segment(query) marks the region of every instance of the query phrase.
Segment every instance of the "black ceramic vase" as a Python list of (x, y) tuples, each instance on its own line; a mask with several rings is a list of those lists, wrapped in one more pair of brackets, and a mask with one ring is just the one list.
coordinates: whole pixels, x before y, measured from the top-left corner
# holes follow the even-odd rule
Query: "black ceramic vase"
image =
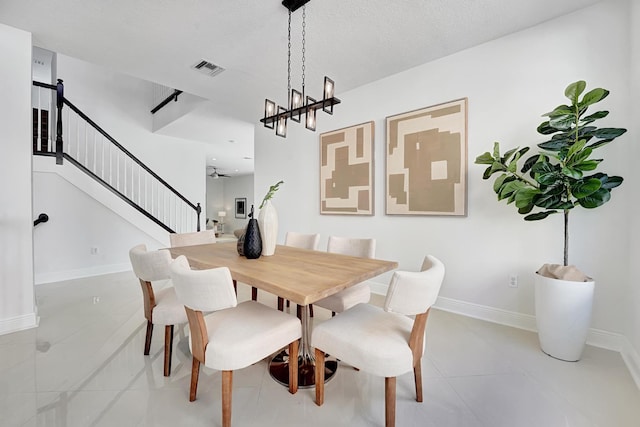
[(254, 210), (252, 204), (251, 210), (249, 223), (248, 223), (244, 237), (244, 256), (248, 259), (256, 259), (260, 257), (262, 252), (262, 242), (257, 219), (253, 217)]

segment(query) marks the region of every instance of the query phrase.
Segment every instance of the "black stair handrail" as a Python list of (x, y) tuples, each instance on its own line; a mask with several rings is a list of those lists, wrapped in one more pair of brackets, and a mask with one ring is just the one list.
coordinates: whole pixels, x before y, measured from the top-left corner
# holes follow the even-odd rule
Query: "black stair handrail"
[(155, 107), (151, 110), (151, 114), (154, 114), (165, 106), (170, 102), (173, 100), (173, 101), (177, 102), (178, 100), (178, 96), (184, 92), (175, 88), (174, 91), (162, 101)]
[(49, 216), (45, 213), (40, 213), (37, 219), (35, 220), (34, 221), (33, 225), (34, 227), (41, 223), (45, 223), (48, 222), (49, 218)]
[(111, 136), (64, 96), (64, 91), (63, 80), (58, 79), (56, 85), (33, 81), (34, 86), (46, 88), (56, 91), (57, 96), (56, 101), (58, 111), (57, 124), (56, 150), (55, 154), (57, 164), (62, 164), (62, 159), (66, 158), (90, 176), (124, 200), (129, 204), (169, 232), (173, 233), (176, 232), (154, 216), (149, 213), (109, 184), (96, 175), (67, 153), (63, 153), (62, 134), (62, 104), (66, 105), (97, 131), (123, 152), (128, 157), (135, 162), (148, 173), (196, 212), (197, 216), (197, 231), (201, 231), (200, 222), (201, 207), (200, 203), (194, 204), (169, 184)]

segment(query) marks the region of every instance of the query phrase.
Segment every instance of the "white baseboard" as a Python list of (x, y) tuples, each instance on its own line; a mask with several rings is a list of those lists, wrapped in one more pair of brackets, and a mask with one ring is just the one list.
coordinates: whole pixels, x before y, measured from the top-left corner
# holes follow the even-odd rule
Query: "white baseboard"
[(0, 320), (0, 335), (11, 333), (33, 328), (38, 326), (39, 319), (35, 311), (34, 313), (31, 313), (11, 318), (5, 319)]
[(518, 313), (477, 304), (444, 297), (439, 297), (433, 307), (438, 309), (474, 318), (530, 331), (536, 331), (535, 316)]
[[(439, 297), (433, 307), (438, 309), (477, 319), (530, 331), (537, 332), (535, 316), (513, 312), (445, 297)], [(592, 328), (588, 331), (587, 344), (604, 349), (620, 352), (622, 357), (638, 388), (640, 389), (640, 356), (625, 336), (620, 334)], [(385, 295), (387, 290), (387, 286), (379, 283), (369, 282), (373, 293)]]
[(55, 272), (51, 273), (35, 274), (34, 280), (36, 285), (75, 279), (89, 277), (118, 272), (130, 271), (132, 266), (128, 263), (124, 263), (120, 264), (116, 264), (96, 266), (82, 269), (70, 270)]
[(640, 388), (640, 355), (630, 343), (627, 338), (623, 337), (623, 344), (622, 348), (620, 352), (623, 359), (628, 369), (638, 388)]

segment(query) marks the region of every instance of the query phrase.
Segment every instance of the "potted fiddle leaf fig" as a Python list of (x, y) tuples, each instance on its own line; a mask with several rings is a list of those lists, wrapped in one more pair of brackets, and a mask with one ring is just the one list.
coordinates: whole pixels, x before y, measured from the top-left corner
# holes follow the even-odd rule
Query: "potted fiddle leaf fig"
[(482, 176), (485, 180), (497, 174), (492, 186), (499, 199), (514, 205), (526, 221), (537, 221), (558, 213), (564, 216), (564, 265), (546, 264), (535, 274), (536, 318), (541, 347), (544, 352), (559, 359), (574, 361), (580, 358), (590, 326), (594, 281), (569, 264), (568, 250), (569, 242), (569, 215), (572, 209), (579, 207), (593, 209), (601, 206), (610, 200), (612, 189), (621, 185), (623, 178), (596, 171), (603, 159), (595, 157), (594, 153), (599, 148), (610, 143), (627, 131), (623, 128), (597, 127), (595, 122), (608, 116), (609, 112), (601, 110), (588, 114), (588, 109), (608, 96), (610, 91), (600, 88), (593, 89), (585, 93), (586, 81), (578, 81), (568, 85), (564, 92), (570, 103), (560, 105), (544, 115), (547, 119), (538, 126), (537, 132), (549, 139), (537, 145), (539, 151), (526, 157), (530, 147), (510, 149), (501, 155), (499, 142), (495, 142), (493, 153), (487, 152), (477, 157), (474, 163), (489, 165)]

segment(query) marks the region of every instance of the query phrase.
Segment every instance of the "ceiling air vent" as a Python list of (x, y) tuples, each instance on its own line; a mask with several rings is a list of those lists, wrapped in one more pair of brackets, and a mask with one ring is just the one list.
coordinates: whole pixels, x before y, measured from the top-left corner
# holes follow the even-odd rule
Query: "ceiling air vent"
[(223, 68), (205, 60), (201, 60), (201, 61), (197, 63), (192, 67), (196, 70), (211, 77), (215, 76), (225, 70)]

